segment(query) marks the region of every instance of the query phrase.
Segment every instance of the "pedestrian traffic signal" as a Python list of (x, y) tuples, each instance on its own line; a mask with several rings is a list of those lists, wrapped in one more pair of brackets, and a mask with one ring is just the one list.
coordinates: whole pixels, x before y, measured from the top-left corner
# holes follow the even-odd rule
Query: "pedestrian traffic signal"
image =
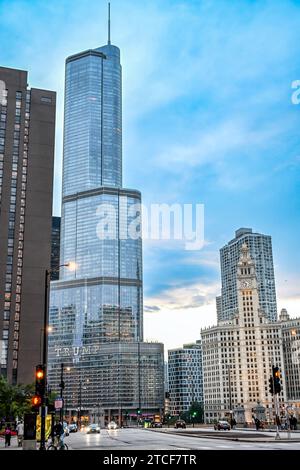
[(42, 397), (45, 395), (46, 383), (46, 379), (45, 366), (41, 365), (37, 365), (36, 368), (35, 379), (36, 377), (35, 386), (35, 390), (36, 394), (38, 397)]
[(275, 366), (273, 366), (273, 376), (274, 388), (274, 392), (275, 394), (279, 394), (281, 391), (281, 382), (280, 380), (281, 376), (280, 372), (279, 367)]
[(274, 389), (273, 378), (272, 375), (269, 379), (269, 391), (271, 395), (274, 395)]
[(32, 397), (31, 402), (32, 406), (32, 410), (35, 412), (38, 412), (41, 405), (41, 403), (42, 401), (40, 396), (35, 395), (35, 396)]

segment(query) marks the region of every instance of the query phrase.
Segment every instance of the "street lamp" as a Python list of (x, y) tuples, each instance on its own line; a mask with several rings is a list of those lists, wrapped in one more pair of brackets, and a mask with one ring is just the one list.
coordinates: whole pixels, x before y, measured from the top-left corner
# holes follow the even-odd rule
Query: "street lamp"
[[(50, 276), (52, 272), (57, 272), (60, 267), (70, 267), (70, 269), (75, 269), (75, 263), (71, 262), (73, 263), (68, 263), (60, 265), (56, 268), (52, 269), (46, 269), (45, 272), (44, 302), (44, 313), (43, 336), (43, 342), (42, 361), (46, 375), (47, 377), (47, 341), (48, 319), (48, 296), (49, 282)], [(40, 450), (46, 450), (45, 441), (46, 441), (45, 437), (46, 437), (45, 429), (46, 419), (46, 397), (44, 392), (42, 397), (41, 406), (41, 433)]]
[(231, 373), (230, 364), (227, 364), (228, 380), (228, 384), (229, 400), (229, 404), (230, 418), (232, 418), (232, 388), (231, 377)]
[[(42, 350), (42, 343), (44, 335), (44, 328), (43, 326), (40, 330), (40, 359), (41, 363), (43, 363)], [(53, 327), (49, 325), (46, 328), (46, 335), (53, 332)]]

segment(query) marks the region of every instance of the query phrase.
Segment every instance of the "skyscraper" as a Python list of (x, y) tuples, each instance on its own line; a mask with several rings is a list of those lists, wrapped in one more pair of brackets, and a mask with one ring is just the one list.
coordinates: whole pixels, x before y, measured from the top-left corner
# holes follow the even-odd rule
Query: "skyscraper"
[(170, 400), (170, 415), (177, 416), (184, 412), (188, 412), (193, 402), (203, 403), (203, 385), (202, 362), (202, 354), (201, 341), (196, 342), (198, 343), (184, 345), (183, 348), (173, 349), (168, 351), (168, 368)]
[(229, 319), (233, 317), (238, 306), (238, 302), (236, 282), (236, 271), (242, 245), (246, 243), (250, 251), (251, 257), (255, 263), (260, 307), (271, 321), (276, 321), (277, 317), (277, 308), (275, 282), (271, 236), (253, 232), (251, 228), (242, 228), (236, 231), (234, 240), (232, 240), (220, 250), (222, 291), (221, 302), (217, 298), (218, 312), (218, 321)]
[(235, 280), (238, 299), (238, 305), (233, 317), (224, 321), (218, 321), (218, 326), (202, 329), (201, 334), (203, 356), (204, 394), (205, 421), (212, 424), (216, 419), (221, 419), (235, 417), (237, 423), (253, 423), (253, 416), (273, 422), (273, 398), (269, 390), (269, 378), (272, 373), (272, 366), (277, 364), (283, 377), (282, 382), (282, 390), (279, 396), (281, 405), (286, 401), (286, 385), (282, 338), (282, 323), (270, 321), (265, 312), (260, 306), (258, 292), (256, 265), (250, 254), (248, 246), (245, 242), (241, 248), (238, 262), (236, 268)]
[(53, 176), (56, 93), (28, 87), (28, 79), (26, 71), (0, 67), (0, 313), (0, 338), (1, 372), (11, 383), (32, 383), (34, 379), (35, 367), (41, 360), (41, 339), (43, 324), (45, 271), (50, 266), (51, 240), (52, 187)]
[(107, 45), (71, 56), (66, 61), (64, 148), (61, 245), (60, 264), (65, 265), (71, 263), (75, 270), (64, 267), (60, 272), (60, 280), (52, 283), (50, 305), (50, 322), (54, 329), (49, 339), (49, 377), (52, 388), (58, 388), (57, 365), (63, 362), (68, 364), (70, 371), (66, 376), (66, 399), (72, 409), (83, 408), (89, 410), (99, 406), (99, 400), (106, 414), (117, 413), (119, 417), (122, 409), (133, 411), (138, 408), (153, 410), (163, 406), (163, 345), (143, 343), (143, 305), (141, 225), (140, 218), (141, 195), (139, 191), (122, 188), (122, 103), (120, 49), (110, 43), (110, 33)]

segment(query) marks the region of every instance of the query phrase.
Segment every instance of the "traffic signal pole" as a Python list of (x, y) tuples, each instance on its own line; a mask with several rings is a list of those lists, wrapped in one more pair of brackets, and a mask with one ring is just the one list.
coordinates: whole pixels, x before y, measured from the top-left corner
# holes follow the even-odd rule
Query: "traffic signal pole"
[(273, 388), (274, 392), (274, 401), (276, 417), (276, 435), (275, 439), (280, 439), (279, 429), (280, 419), (279, 398), (279, 394), (281, 390), (281, 386), (280, 377), (281, 376), (280, 371), (278, 366), (273, 366), (272, 369)]
[(274, 396), (274, 403), (276, 419), (276, 434), (275, 438), (276, 440), (280, 439), (279, 428), (279, 422), (280, 418), (279, 417), (279, 400), (278, 393), (275, 393)]
[[(45, 283), (44, 290), (45, 288), (44, 297), (44, 316), (43, 339), (43, 360), (42, 358), (45, 374), (45, 381), (47, 376), (47, 335), (48, 313), (48, 292), (49, 274), (50, 274), (48, 270), (45, 270)], [(41, 432), (40, 450), (46, 450), (45, 442), (46, 440), (46, 434), (45, 430), (46, 424), (46, 385), (41, 397)]]

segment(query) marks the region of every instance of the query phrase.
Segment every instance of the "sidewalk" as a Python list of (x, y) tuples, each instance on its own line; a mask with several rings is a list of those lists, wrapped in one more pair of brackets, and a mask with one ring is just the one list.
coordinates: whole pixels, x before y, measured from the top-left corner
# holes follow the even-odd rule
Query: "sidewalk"
[(11, 443), (10, 447), (5, 447), (5, 442), (4, 438), (0, 438), (0, 448), (1, 452), (3, 450), (22, 450), (22, 448), (20, 447), (18, 447), (17, 437), (15, 436), (14, 435), (11, 439)]

